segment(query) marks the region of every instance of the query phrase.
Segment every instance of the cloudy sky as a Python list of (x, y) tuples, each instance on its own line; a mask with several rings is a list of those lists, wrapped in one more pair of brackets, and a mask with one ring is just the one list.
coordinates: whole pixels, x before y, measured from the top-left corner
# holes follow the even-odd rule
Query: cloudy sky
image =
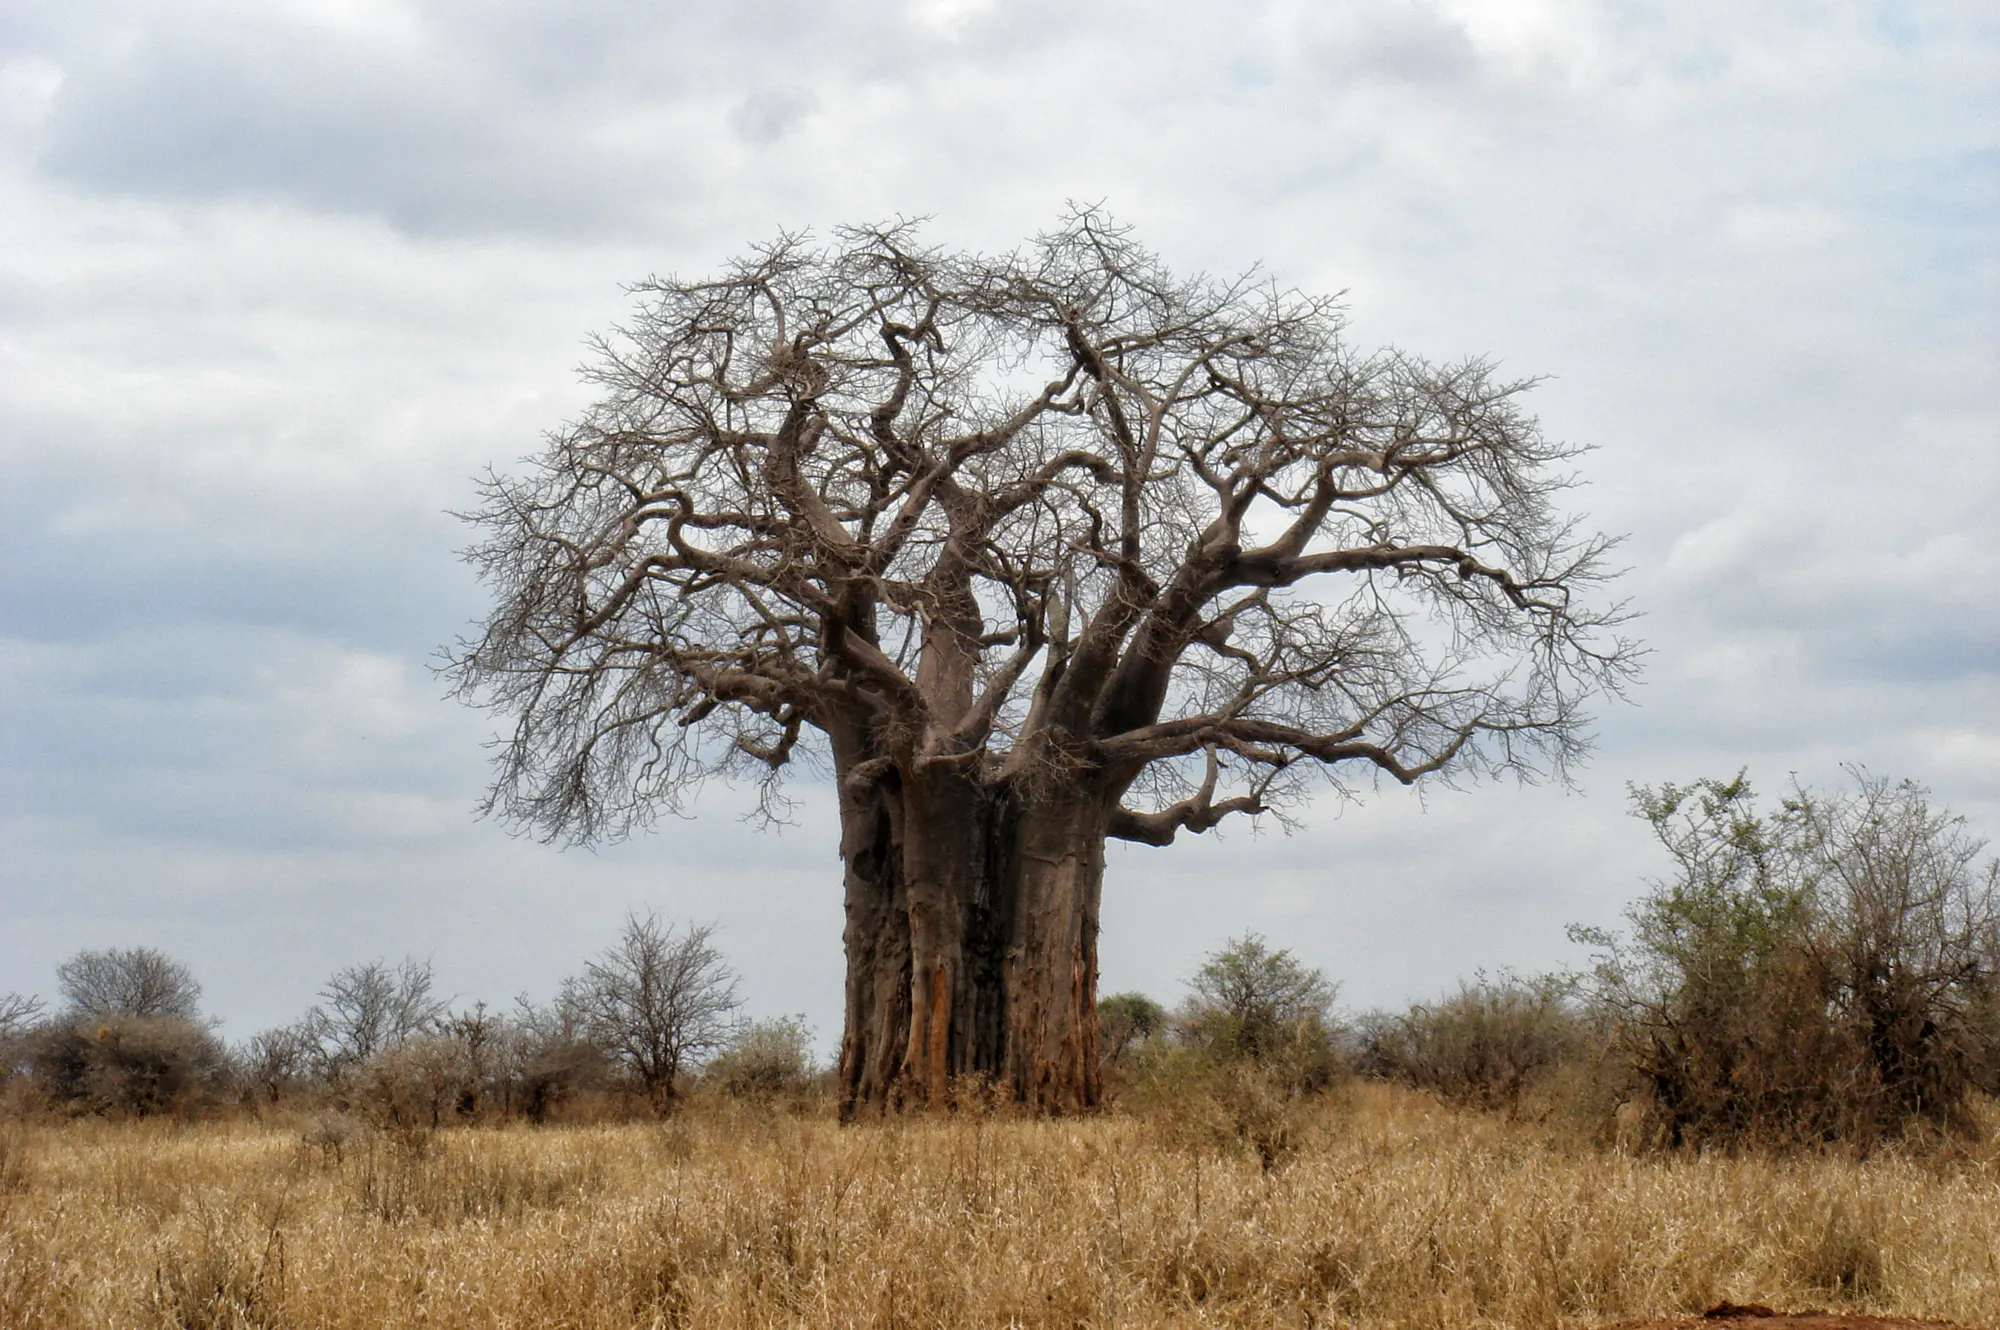
[(1283, 283), (1346, 294), (1354, 340), (1547, 376), (1533, 402), (1550, 434), (1592, 445), (1579, 505), (1625, 544), (1626, 581), (1653, 655), (1631, 702), (1601, 709), (1598, 753), (1572, 788), (1389, 790), (1312, 810), (1302, 831), (1114, 852), (1105, 896), (1104, 984), (1173, 999), (1205, 950), (1251, 928), (1329, 971), (1357, 1006), (1429, 995), (1477, 968), (1571, 963), (1565, 922), (1610, 923), (1660, 862), (1625, 809), (1624, 785), (1749, 769), (1765, 788), (1839, 782), (1842, 762), (1920, 779), (1988, 836), (2000, 831), (2000, 16), (1986, 0), (1340, 0), (1239, 4), (839, 0), (701, 5), (632, 0), (6, 0), (0, 56), (0, 988), (53, 994), (55, 962), (80, 947), (155, 944), (192, 963), (231, 1037), (298, 1015), (333, 968), (370, 957), (432, 957), (442, 986), (466, 999), (546, 994), (636, 906), (718, 923), (756, 1014), (804, 1011), (831, 1042), (840, 1013), (839, 879), (828, 803), (808, 789), (797, 827), (771, 836), (743, 824), (744, 798), (712, 789), (694, 818), (602, 852), (551, 850), (476, 819), (491, 721), (442, 699), (435, 654), (481, 612), (480, 591), (456, 556), (475, 471), (512, 465), (587, 400), (573, 370), (648, 272), (698, 275), (775, 230), (927, 214), (936, 243), (998, 251), (1055, 221), (1067, 200), (1103, 201), (1175, 268), (1230, 273), (1260, 261)]

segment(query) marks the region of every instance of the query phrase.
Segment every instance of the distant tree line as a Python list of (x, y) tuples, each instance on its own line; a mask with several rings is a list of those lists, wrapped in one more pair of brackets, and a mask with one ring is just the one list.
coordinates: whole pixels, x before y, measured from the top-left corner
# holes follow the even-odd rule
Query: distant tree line
[(738, 1097), (771, 1098), (805, 1093), (816, 1074), (810, 1030), (801, 1017), (759, 1023), (741, 1020), (737, 978), (714, 943), (710, 925), (669, 926), (650, 913), (629, 916), (616, 942), (591, 959), (544, 1005), (521, 998), (506, 1012), (479, 1002), (458, 1009), (437, 990), (429, 961), (367, 961), (334, 972), (302, 1018), (226, 1047), (200, 1009), (201, 986), (186, 965), (150, 947), (80, 952), (58, 966), (59, 1006), (12, 994), (0, 998), (0, 1089), (18, 1107), (128, 1115), (309, 1103), (352, 1109), (392, 1125), (427, 1128), (470, 1119), (519, 1116), (540, 1122), (578, 1109), (668, 1111), (695, 1075)]
[[(1438, 1000), (1344, 1016), (1328, 976), (1257, 934), (1243, 934), (1205, 957), (1175, 1009), (1133, 991), (1100, 999), (1101, 1074), (1112, 1099), (1140, 1111), (1167, 1106), (1185, 1131), (1253, 1150), (1269, 1165), (1293, 1148), (1307, 1105), (1355, 1076), (1395, 1081), (1470, 1109), (1569, 1120), (1606, 1142), (1638, 1147), (1875, 1145), (1914, 1134), (1966, 1131), (1977, 1096), (2000, 1095), (2000, 864), (1919, 786), (1854, 771), (1848, 788), (1831, 796), (1796, 786), (1766, 807), (1744, 776), (1631, 789), (1633, 812), (1648, 823), (1672, 867), (1628, 908), (1625, 930), (1571, 929), (1595, 954), (1586, 969), (1551, 976), (1479, 975)], [(804, 1020), (742, 1021), (738, 981), (705, 925), (672, 925), (643, 913), (544, 1002), (456, 1007), (437, 991), (428, 961), (369, 962), (335, 972), (301, 1019), (225, 1047), (200, 1009), (201, 987), (185, 965), (149, 947), (82, 952), (58, 966), (59, 1004), (0, 994), (0, 1099), (18, 1108), (138, 1115), (225, 1106), (328, 1105), (408, 1128), (510, 1116), (541, 1121), (600, 1112), (669, 1112), (690, 1091), (803, 1106), (825, 1085)], [(992, 1085), (965, 1083), (954, 1103), (992, 1102)]]

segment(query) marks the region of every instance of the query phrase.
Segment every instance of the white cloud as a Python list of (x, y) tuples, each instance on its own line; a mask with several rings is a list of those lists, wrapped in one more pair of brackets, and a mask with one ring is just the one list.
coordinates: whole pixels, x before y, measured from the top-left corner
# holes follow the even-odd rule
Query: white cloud
[(994, 0), (918, 0), (910, 6), (909, 12), (918, 26), (946, 39), (963, 39), (970, 27), (995, 9)]

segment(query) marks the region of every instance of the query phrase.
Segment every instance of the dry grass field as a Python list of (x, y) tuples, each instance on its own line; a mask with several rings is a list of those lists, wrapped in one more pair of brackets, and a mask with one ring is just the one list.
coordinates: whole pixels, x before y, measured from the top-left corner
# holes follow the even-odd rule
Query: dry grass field
[(701, 1104), (668, 1123), (382, 1134), (333, 1122), (0, 1124), (0, 1322), (11, 1330), (123, 1327), (1350, 1326), (1579, 1326), (1694, 1312), (1720, 1299), (1866, 1310), (2000, 1327), (2000, 1147), (1946, 1149), (1866, 1160), (1637, 1156), (1577, 1143), (1545, 1128), (1448, 1110), (1410, 1092), (1363, 1084), (1291, 1124), (1293, 1146), (1276, 1163), (1207, 1143), (1200, 1114), (1119, 1115), (1050, 1124), (977, 1116), (841, 1129), (828, 1119)]

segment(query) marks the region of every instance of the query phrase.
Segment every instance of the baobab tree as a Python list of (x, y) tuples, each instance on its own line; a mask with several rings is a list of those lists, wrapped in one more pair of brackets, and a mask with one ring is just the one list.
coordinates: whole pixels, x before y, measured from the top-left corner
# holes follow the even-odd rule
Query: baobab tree
[(1180, 279), (1094, 210), (1010, 254), (992, 258), (926, 248), (912, 224), (842, 229), (829, 244), (783, 235), (708, 280), (646, 280), (632, 324), (597, 342), (586, 375), (602, 396), (519, 474), (488, 478), (472, 560), (495, 597), (491, 617), (453, 659), (456, 686), (506, 720), (488, 809), (557, 840), (617, 836), (683, 804), (706, 779), (757, 774), (775, 816), (784, 772), (814, 761), (837, 789), (845, 886), (846, 1013), (838, 1079), (847, 1113), (947, 1101), (953, 1077), (979, 1075), (1042, 1112), (1074, 1111), (1097, 1101), (1096, 942), (1106, 838), (1163, 846), (1239, 815), (1285, 814), (1322, 776), (1343, 790), (1365, 771), (1408, 784), (1430, 776), (1558, 773), (1585, 748), (1585, 704), (1630, 669), (1616, 606), (1592, 601), (1609, 546), (1557, 508), (1574, 448), (1549, 440), (1485, 362), (1434, 365), (1399, 352), (1359, 355), (1343, 344), (1340, 306), (1262, 280)]

